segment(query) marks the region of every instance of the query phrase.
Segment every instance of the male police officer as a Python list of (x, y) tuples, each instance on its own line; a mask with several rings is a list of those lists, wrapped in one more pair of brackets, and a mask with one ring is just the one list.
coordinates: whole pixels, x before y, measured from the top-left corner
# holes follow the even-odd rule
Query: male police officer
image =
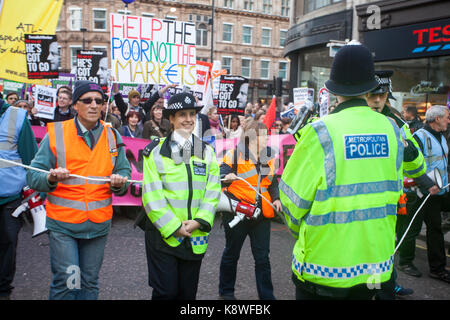
[(393, 291), (393, 282), (391, 278), (395, 240), (395, 228), (397, 203), (402, 191), (404, 145), (398, 127), (393, 120), (371, 110), (366, 103), (365, 95), (378, 86), (374, 73), (373, 59), (368, 49), (360, 45), (347, 45), (340, 49), (334, 59), (329, 80), (325, 84), (326, 88), (337, 97), (339, 104), (332, 113), (315, 122), (307, 125), (302, 129), (301, 136), (283, 173), (280, 183), (280, 195), (287, 223), (297, 241), (293, 251), (292, 271), (298, 299), (324, 299), (329, 298), (352, 299), (371, 299), (379, 288), (390, 287)]

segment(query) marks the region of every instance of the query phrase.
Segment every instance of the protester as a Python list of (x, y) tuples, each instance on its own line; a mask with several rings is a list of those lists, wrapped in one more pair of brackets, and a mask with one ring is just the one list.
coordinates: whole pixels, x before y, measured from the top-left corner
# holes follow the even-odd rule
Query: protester
[(222, 136), (222, 130), (219, 119), (219, 115), (217, 112), (217, 108), (213, 106), (214, 107), (209, 108), (207, 114), (209, 120), (210, 128), (210, 134), (216, 137), (216, 139), (221, 138)]
[(138, 124), (141, 120), (141, 115), (138, 111), (130, 110), (127, 115), (126, 118), (126, 125), (122, 126), (119, 130), (119, 132), (122, 136), (126, 137), (137, 138), (142, 138), (142, 131)]
[(2, 188), (0, 188), (0, 300), (8, 300), (13, 289), (12, 283), (14, 279), (16, 268), (16, 252), (18, 241), (18, 234), (22, 226), (21, 217), (16, 218), (11, 215), (21, 204), (22, 200), (22, 190), (26, 185), (26, 171), (23, 167), (17, 166), (2, 162), (1, 159), (12, 160), (29, 166), (37, 151), (37, 144), (25, 110), (10, 106), (0, 98), (0, 180), (2, 183)]
[(292, 121), (292, 119), (290, 118), (281, 118), (281, 120), (282, 126), (280, 131), (279, 134), (288, 134), (288, 132), (287, 131)]
[[(228, 117), (228, 121), (231, 121), (230, 126), (223, 127), (224, 137), (228, 139), (239, 138), (241, 137), (243, 131), (243, 127), (241, 125), (240, 119), (238, 115), (231, 115)], [(247, 119), (251, 119), (253, 118), (249, 118)]]
[[(415, 241), (421, 230), (424, 221), (426, 225), (427, 256), (430, 271), (429, 276), (450, 283), (450, 274), (446, 267), (445, 243), (442, 229), (441, 212), (445, 209), (448, 195), (448, 186), (436, 194), (432, 194), (418, 214), (398, 251), (399, 253), (399, 269), (410, 276), (420, 277), (422, 274), (414, 264), (415, 252)], [(429, 175), (436, 168), (439, 170), (444, 186), (448, 185), (448, 148), (446, 140), (442, 133), (447, 129), (449, 121), (449, 112), (445, 106), (432, 106), (427, 111), (425, 115), (425, 126), (414, 133), (414, 135), (426, 160), (426, 171)], [(407, 193), (407, 216), (399, 217), (399, 237), (403, 235), (413, 216), (416, 211), (425, 199), (425, 196), (421, 199), (412, 193)], [(422, 188), (421, 190), (424, 195), (428, 194), (427, 190)]]
[(419, 120), (417, 109), (415, 106), (406, 106), (404, 110), (403, 111), (403, 116), (404, 118), (407, 122), (411, 131), (411, 133), (413, 133), (424, 126), (424, 125), (420, 119)]
[(108, 106), (107, 103), (104, 103), (102, 107), (101, 118), (103, 120), (107, 123), (111, 124), (111, 125), (114, 129), (119, 130), (122, 125), (119, 117), (111, 111), (112, 107), (111, 105), (112, 103), (110, 105), (110, 110), (108, 110)]
[(192, 300), (196, 297), (200, 272), (201, 263), (207, 249), (208, 237), (213, 224), (215, 211), (220, 193), (219, 167), (216, 161), (216, 156), (213, 149), (193, 134), (196, 120), (196, 114), (201, 108), (196, 106), (194, 96), (188, 93), (180, 93), (171, 97), (165, 110), (163, 116), (169, 120), (173, 129), (167, 138), (156, 139), (144, 150), (144, 168), (142, 201), (149, 219), (147, 223), (148, 227), (145, 233), (147, 258), (149, 273), (149, 285), (153, 288), (152, 299), (156, 300), (167, 299), (171, 300), (175, 299)]
[[(395, 229), (397, 202), (402, 193), (403, 147), (399, 129), (395, 123), (383, 115), (372, 111), (368, 106), (365, 99), (366, 94), (377, 87), (379, 83), (375, 79), (373, 58), (369, 50), (361, 45), (346, 45), (336, 53), (331, 68), (330, 79), (325, 82), (325, 87), (338, 98), (339, 104), (331, 114), (305, 126), (293, 152), (283, 172), (280, 183), (280, 195), (287, 224), (296, 240), (293, 252), (292, 270), (297, 299), (372, 299), (380, 288), (392, 291), (394, 284), (391, 278), (395, 241)], [(365, 149), (367, 138), (374, 142), (374, 147), (385, 151), (368, 154)]]
[(18, 99), (19, 101), (19, 97), (17, 93), (15, 92), (9, 92), (6, 96), (6, 103), (10, 105), (14, 105), (14, 104)]
[[(102, 264), (107, 236), (111, 226), (112, 210), (112, 193), (119, 195), (125, 193), (128, 188), (127, 180), (131, 174), (131, 169), (125, 153), (120, 135), (112, 128), (99, 121), (102, 106), (105, 101), (104, 93), (97, 83), (86, 81), (77, 81), (74, 87), (73, 98), (76, 117), (70, 120), (47, 124), (48, 132), (40, 143), (39, 150), (30, 166), (48, 171), (49, 173), (28, 170), (27, 177), (28, 185), (35, 190), (48, 193), (46, 206), (47, 216), (46, 226), (49, 232), (50, 263), (53, 276), (50, 288), (49, 299), (97, 299), (99, 290), (98, 285), (98, 276)], [(99, 177), (110, 178), (110, 182), (94, 181), (69, 176), (75, 174), (87, 177)], [(77, 286), (70, 285), (75, 274)]]
[(275, 120), (274, 127), (275, 128), (271, 129), (271, 134), (280, 134), (280, 132), (282, 127), (282, 123), (280, 119), (276, 119), (278, 120)]
[[(278, 183), (275, 173), (277, 169), (275, 159), (276, 155), (273, 149), (267, 146), (267, 127), (262, 123), (254, 120), (247, 125), (238, 145), (226, 154), (220, 167), (221, 177), (224, 177), (225, 183), (229, 184), (224, 190), (227, 196), (262, 210), (262, 214), (255, 220), (249, 220), (245, 219), (231, 229), (228, 223), (234, 219), (234, 213), (224, 212), (222, 222), (224, 226), (226, 242), (220, 265), (219, 292), (221, 298), (228, 300), (236, 300), (234, 295), (237, 267), (241, 249), (244, 241), (249, 236), (253, 255), (255, 262), (255, 273), (258, 295), (261, 300), (274, 300), (269, 256), (270, 246), (270, 219), (275, 216), (272, 202), (277, 211), (281, 211), (281, 205), (278, 192)], [(238, 180), (237, 176), (243, 178), (252, 185), (252, 189), (246, 182)], [(254, 187), (264, 196), (265, 200), (255, 192)]]
[(264, 122), (265, 117), (266, 115), (266, 111), (260, 110), (255, 114), (254, 119), (256, 121)]
[[(411, 133), (408, 126), (393, 109), (388, 104), (388, 98), (391, 94), (391, 82), (390, 78), (394, 72), (390, 70), (380, 70), (375, 72), (379, 85), (367, 95), (366, 99), (369, 107), (378, 112), (394, 120), (397, 125), (400, 129), (401, 134), (408, 146), (404, 148), (403, 161), (404, 176), (411, 178), (415, 178), (418, 184), (428, 189), (431, 194), (436, 194), (439, 190), (429, 178), (426, 174), (426, 170), (423, 155), (417, 143)], [(394, 293), (400, 295), (405, 295), (412, 294), (413, 290), (404, 287), (395, 282), (394, 292), (385, 292), (383, 291), (378, 294), (379, 299), (394, 299)], [(393, 278), (396, 279), (396, 270), (393, 266)], [(420, 170), (415, 170), (419, 164)]]
[(156, 137), (161, 138), (167, 136), (170, 130), (170, 125), (169, 121), (162, 116), (164, 107), (161, 103), (157, 103), (151, 108), (149, 120), (144, 123), (144, 126), (142, 136), (145, 139), (153, 139)]
[(72, 106), (72, 92), (67, 90), (64, 88), (60, 88), (57, 93), (57, 105), (54, 111), (54, 119), (48, 119), (42, 118), (41, 120), (45, 123), (57, 122), (69, 120), (74, 118), (76, 114), (75, 110)]
[(32, 107), (31, 103), (26, 100), (17, 100), (14, 104), (15, 107), (20, 108), (21, 108), (27, 111), (27, 118), (30, 122), (31, 125), (41, 126), (42, 123), (41, 122), (39, 118), (35, 117), (35, 113), (38, 111), (36, 109)]

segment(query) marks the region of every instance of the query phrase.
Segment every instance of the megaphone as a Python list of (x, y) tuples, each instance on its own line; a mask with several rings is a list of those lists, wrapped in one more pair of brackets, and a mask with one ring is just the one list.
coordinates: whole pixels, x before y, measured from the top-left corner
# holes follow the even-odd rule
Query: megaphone
[(222, 212), (226, 212), (235, 213), (235, 216), (232, 221), (229, 222), (229, 227), (232, 228), (245, 218), (250, 219), (255, 219), (261, 214), (261, 209), (250, 204), (244, 203), (230, 198), (222, 192), (217, 206), (216, 211)]
[(38, 193), (31, 189), (27, 185), (23, 189), (23, 196), (24, 200), (22, 204), (12, 213), (12, 216), (17, 218), (21, 214), (27, 210), (30, 209), (34, 225), (33, 238), (47, 232), (47, 230), (45, 226), (46, 222), (46, 211), (42, 201)]
[(436, 168), (432, 171), (431, 171), (428, 173), (427, 174), (434, 183), (441, 189), (443, 188), (443, 182), (442, 177), (438, 169)]

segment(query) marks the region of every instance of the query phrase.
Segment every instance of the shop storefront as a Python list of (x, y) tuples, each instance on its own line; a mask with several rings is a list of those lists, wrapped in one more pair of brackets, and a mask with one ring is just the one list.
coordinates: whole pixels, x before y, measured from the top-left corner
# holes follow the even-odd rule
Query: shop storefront
[[(397, 101), (393, 101), (393, 106), (400, 111), (407, 106), (415, 106), (423, 120), (426, 109), (432, 105), (447, 105), (450, 109), (450, 2), (447, 2), (447, 8), (445, 12), (445, 3), (441, 1), (431, 1), (420, 6), (401, 8), (404, 10), (389, 11), (390, 8), (382, 8), (381, 12), (385, 13), (381, 20), (387, 21), (389, 25), (382, 25), (379, 30), (360, 30), (360, 41), (374, 53), (375, 66), (377, 70), (393, 70), (392, 87)], [(431, 10), (430, 4), (439, 5), (444, 5), (440, 10)], [(393, 26), (400, 21), (409, 21), (408, 24)], [(421, 15), (412, 13), (421, 11)], [(449, 17), (436, 16), (444, 14)], [(365, 24), (360, 22), (360, 26)]]

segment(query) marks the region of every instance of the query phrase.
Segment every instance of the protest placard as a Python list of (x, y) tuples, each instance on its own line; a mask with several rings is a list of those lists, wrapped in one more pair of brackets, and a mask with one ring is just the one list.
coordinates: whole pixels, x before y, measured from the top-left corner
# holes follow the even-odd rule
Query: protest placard
[(28, 79), (45, 79), (58, 78), (58, 72), (61, 62), (60, 49), (57, 42), (56, 35), (43, 35), (25, 34), (25, 43)]
[(162, 20), (154, 18), (125, 15), (112, 13), (110, 17), (111, 35), (111, 58), (112, 74), (117, 82), (132, 83), (170, 84), (175, 83), (191, 87), (196, 84), (196, 32), (194, 23), (171, 20)]
[(293, 88), (293, 94), (294, 106), (297, 110), (307, 102), (304, 101), (309, 100), (314, 103), (314, 89), (305, 87), (302, 87), (298, 88)]
[(244, 114), (247, 101), (248, 89), (248, 82), (249, 80), (241, 76), (227, 75), (221, 75), (220, 78), (219, 90), (217, 102), (218, 114)]
[(34, 95), (35, 107), (38, 111), (36, 116), (41, 118), (52, 119), (54, 118), (54, 113), (56, 105), (56, 98), (57, 89), (40, 85), (36, 85)]
[(318, 96), (318, 101), (320, 109), (320, 117), (327, 115), (328, 113), (330, 102), (330, 95), (328, 90), (324, 87), (320, 89)]
[(76, 74), (77, 80), (86, 80), (91, 81), (97, 83), (101, 86), (103, 90), (107, 90), (109, 75), (106, 52), (105, 51), (87, 50), (77, 50), (77, 63)]
[(61, 86), (65, 86), (72, 87), (72, 86), (75, 82), (76, 78), (76, 75), (71, 73), (59, 73), (59, 77), (56, 79), (52, 79), (51, 82), (52, 87), (57, 89), (61, 87)]

